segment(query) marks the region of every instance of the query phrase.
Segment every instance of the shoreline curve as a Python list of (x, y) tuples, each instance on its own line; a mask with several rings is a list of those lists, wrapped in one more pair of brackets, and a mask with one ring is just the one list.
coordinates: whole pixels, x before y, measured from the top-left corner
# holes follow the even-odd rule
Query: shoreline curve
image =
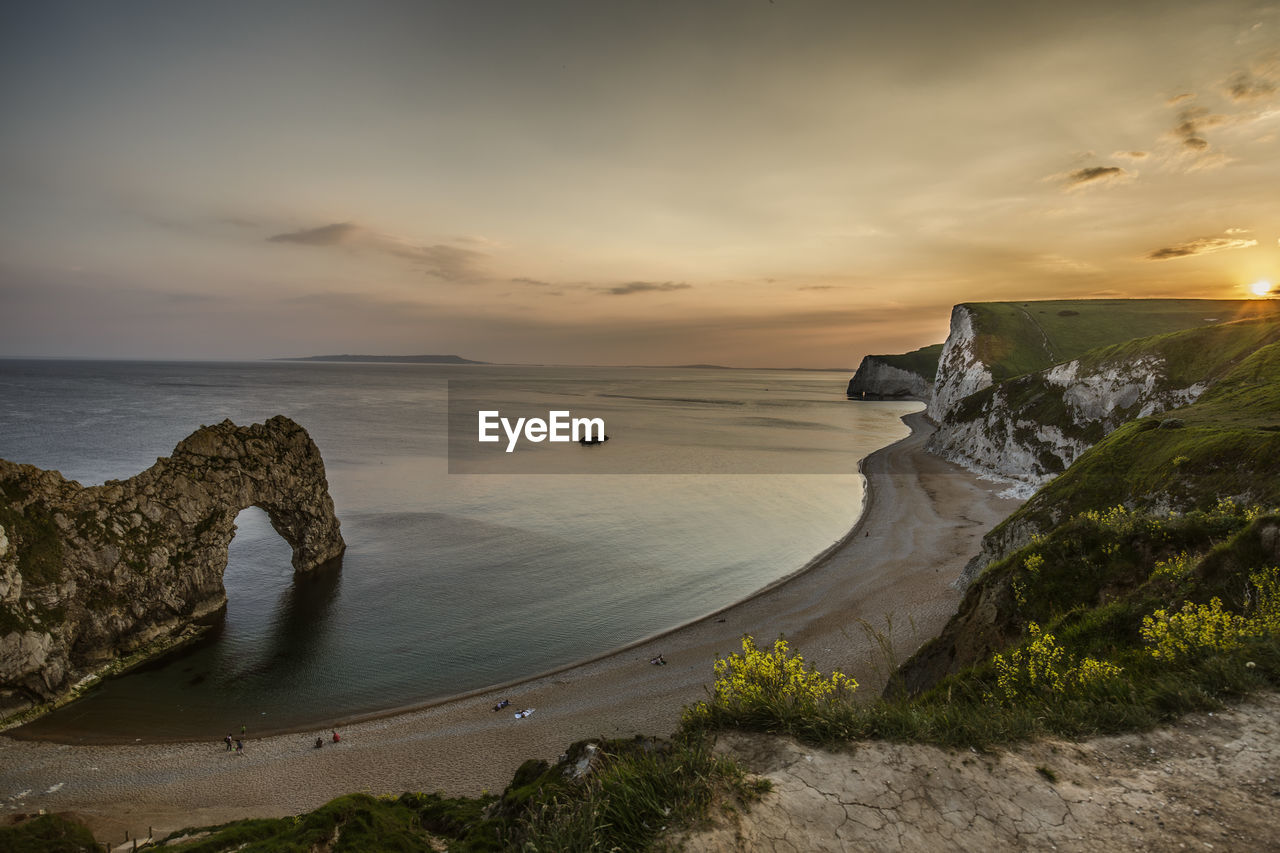
[[(341, 723), (343, 742), (323, 750), (311, 749), (316, 730), (275, 734), (250, 730), (243, 757), (225, 753), (217, 731), (206, 741), (70, 744), (0, 735), (0, 790), (22, 793), (9, 803), (24, 810), (73, 811), (101, 833), (179, 828), (242, 818), (280, 816), (308, 810), (351, 790), (396, 794), (406, 790), (443, 790), (462, 795), (503, 788), (520, 762), (532, 757), (554, 759), (569, 743), (587, 737), (629, 737), (640, 732), (663, 734), (674, 730), (683, 706), (704, 697), (715, 657), (736, 651), (743, 633), (769, 638), (784, 634), (794, 648), (821, 669), (839, 669), (855, 677), (869, 693), (883, 684), (894, 661), (878, 661), (870, 629), (884, 633), (901, 660), (940, 629), (957, 607), (961, 594), (949, 585), (979, 546), (982, 535), (1021, 503), (998, 495), (999, 487), (923, 450), (933, 428), (921, 411), (904, 416), (910, 435), (867, 456), (858, 466), (866, 481), (862, 510), (848, 534), (797, 570), (739, 601), (676, 628), (568, 666), (406, 709), (391, 709)], [(490, 709), (499, 698), (510, 698), (514, 708), (534, 707), (537, 713), (522, 721)], [(661, 653), (669, 665), (652, 667), (647, 660)]]

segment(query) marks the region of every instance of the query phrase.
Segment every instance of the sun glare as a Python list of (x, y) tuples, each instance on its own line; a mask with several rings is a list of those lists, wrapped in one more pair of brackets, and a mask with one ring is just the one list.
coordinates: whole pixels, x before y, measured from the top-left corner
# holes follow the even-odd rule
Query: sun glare
[(1251, 292), (1256, 296), (1262, 297), (1270, 295), (1272, 291), (1272, 285), (1266, 280), (1256, 282), (1250, 286)]

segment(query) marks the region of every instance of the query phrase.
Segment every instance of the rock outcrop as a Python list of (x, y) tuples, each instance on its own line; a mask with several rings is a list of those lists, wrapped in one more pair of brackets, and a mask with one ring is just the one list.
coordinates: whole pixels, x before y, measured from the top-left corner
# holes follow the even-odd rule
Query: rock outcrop
[(858, 369), (848, 385), (847, 395), (850, 399), (893, 400), (910, 399), (928, 402), (932, 396), (934, 380), (942, 345), (937, 344), (901, 355), (869, 355), (864, 357)]
[(263, 423), (240, 428), (229, 420), (197, 431), (178, 444), (171, 456), (129, 479), (86, 488), (56, 472), (0, 460), (0, 719), (65, 697), (79, 685), (112, 668), (124, 656), (145, 656), (200, 632), (197, 623), (226, 606), (223, 578), (237, 513), (253, 505), (266, 511), (274, 528), (292, 546), (294, 571), (306, 572), (341, 556), (345, 549), (319, 451), (304, 428), (279, 415)]
[(1090, 364), (1075, 360), (995, 385), (952, 405), (929, 442), (928, 450), (977, 472), (1014, 482), (1025, 497), (1069, 467), (1086, 450), (1123, 422), (1191, 404), (1208, 388), (1208, 382), (1194, 382), (1182, 387), (1168, 376), (1166, 360), (1155, 353), (1146, 353)]
[(929, 399), (926, 413), (933, 422), (941, 422), (954, 405), (964, 398), (993, 384), (993, 373), (978, 351), (976, 344), (975, 314), (969, 306), (960, 303), (952, 308), (949, 336), (944, 343), (940, 357), (932, 395)]
[(976, 347), (972, 311), (962, 304), (953, 311), (952, 335), (947, 341), (928, 413), (938, 426), (927, 449), (978, 473), (1013, 482), (1016, 494), (1027, 496), (1068, 468), (1079, 456), (1124, 422), (1176, 409), (1195, 402), (1243, 357), (1280, 339), (1280, 322), (1273, 315), (1136, 339), (1089, 351), (1074, 359), (1000, 381), (992, 379), (991, 371), (975, 350), (992, 350), (997, 345), (989, 340)]

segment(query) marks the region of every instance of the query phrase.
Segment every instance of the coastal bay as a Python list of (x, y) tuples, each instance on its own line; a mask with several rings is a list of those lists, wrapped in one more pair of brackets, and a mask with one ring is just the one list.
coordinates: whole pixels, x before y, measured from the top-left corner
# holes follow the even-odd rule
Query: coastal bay
[[(9, 809), (74, 811), (102, 836), (168, 830), (253, 816), (278, 816), (310, 809), (342, 793), (360, 789), (377, 794), (438, 789), (461, 795), (502, 788), (522, 761), (533, 757), (554, 758), (571, 742), (585, 737), (667, 733), (675, 727), (682, 707), (703, 697), (715, 657), (735, 652), (744, 633), (764, 642), (784, 634), (795, 649), (824, 669), (841, 669), (857, 678), (865, 695), (875, 696), (891, 668), (859, 621), (888, 636), (900, 660), (938, 631), (955, 610), (961, 594), (950, 585), (989, 528), (1019, 505), (999, 495), (1000, 487), (923, 451), (932, 429), (919, 412), (905, 417), (910, 436), (867, 457), (861, 467), (868, 483), (863, 513), (847, 537), (804, 569), (731, 606), (675, 630), (584, 663), (414, 710), (352, 722), (336, 720), (343, 742), (314, 751), (314, 732), (256, 738), (250, 730), (243, 757), (224, 752), (221, 742), (84, 746), (0, 738), (0, 790), (7, 791)], [(512, 709), (535, 708), (527, 719), (514, 719)], [(509, 697), (512, 707), (495, 713), (493, 704)], [(655, 667), (647, 662), (660, 653), (669, 664)]]

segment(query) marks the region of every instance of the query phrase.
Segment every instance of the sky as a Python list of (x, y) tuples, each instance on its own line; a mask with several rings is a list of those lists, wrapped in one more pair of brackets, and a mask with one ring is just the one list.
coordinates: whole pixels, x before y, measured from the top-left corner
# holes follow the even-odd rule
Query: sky
[(951, 304), (970, 301), (1116, 297), (1248, 298), (1260, 282), (1280, 283), (1280, 5), (1250, 2), (874, 2), (802, 0), (467, 2), (4, 2), (0, 6), (0, 356), (247, 359), (338, 353), (443, 354), (518, 363), (854, 367), (865, 353), (901, 352), (945, 339)]

